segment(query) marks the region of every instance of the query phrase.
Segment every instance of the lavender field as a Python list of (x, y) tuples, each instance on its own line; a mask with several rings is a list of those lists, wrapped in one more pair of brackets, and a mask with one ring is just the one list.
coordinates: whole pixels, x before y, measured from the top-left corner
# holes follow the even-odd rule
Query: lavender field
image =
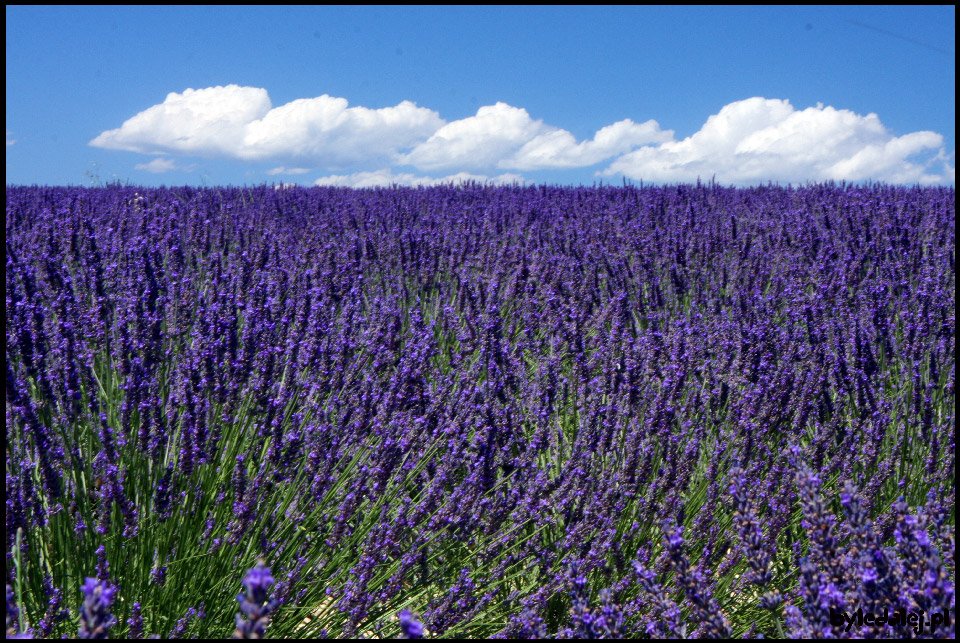
[[(6, 568), (8, 636), (267, 638), (370, 637), (952, 637), (955, 632), (955, 189), (824, 185), (736, 189), (710, 185), (654, 187), (495, 187), (470, 184), (459, 187), (368, 189), (6, 187)], [(948, 615), (937, 629), (831, 623), (831, 615), (856, 611)]]

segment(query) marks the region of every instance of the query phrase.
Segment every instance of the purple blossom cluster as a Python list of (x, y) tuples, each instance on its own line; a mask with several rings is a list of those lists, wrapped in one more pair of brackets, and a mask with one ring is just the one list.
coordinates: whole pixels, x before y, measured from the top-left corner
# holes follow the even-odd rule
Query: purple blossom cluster
[(20, 631), (19, 610), (17, 606), (14, 591), (10, 585), (6, 585), (6, 620), (5, 637), (8, 639), (24, 639), (33, 638), (28, 630)]
[[(397, 635), (535, 637), (850, 636), (830, 620), (831, 610), (953, 612), (955, 467), (955, 191), (951, 188), (831, 185), (737, 189), (701, 184), (652, 187), (452, 187), (371, 189), (6, 188), (7, 584), (30, 589), (20, 611), (42, 636), (74, 635), (62, 598), (83, 589), (79, 633), (142, 636), (145, 630), (228, 637), (233, 625), (208, 616), (237, 609), (208, 600), (225, 582), (182, 570), (209, 563), (223, 579), (253, 552), (272, 562), (249, 570), (235, 623), (238, 638), (309, 632), (298, 615), (330, 600), (329, 626), (356, 637), (378, 619), (413, 604), (420, 617), (400, 612)], [(20, 622), (8, 588), (8, 634)], [(856, 635), (903, 636), (889, 627)]]
[(405, 639), (419, 639), (423, 638), (424, 630), (423, 624), (408, 610), (402, 610), (397, 614), (401, 632), (400, 638)]
[(257, 565), (249, 570), (242, 583), (246, 593), (238, 595), (237, 599), (240, 604), (241, 612), (236, 614), (236, 628), (233, 638), (242, 639), (256, 639), (263, 638), (272, 613), (278, 607), (278, 601), (269, 599), (269, 587), (276, 582), (269, 570), (261, 560)]
[[(935, 615), (946, 617), (939, 631), (927, 631), (936, 638), (952, 638), (955, 634), (955, 607), (954, 582), (941, 556), (942, 551), (931, 537), (930, 511), (936, 511), (935, 505), (912, 515), (902, 498), (893, 504), (894, 526), (894, 543), (888, 546), (864, 510), (860, 495), (854, 486), (847, 482), (841, 495), (846, 538), (841, 537), (840, 528), (820, 497), (820, 479), (808, 469), (798, 473), (797, 484), (803, 507), (803, 525), (809, 536), (809, 553), (799, 559), (800, 579), (798, 591), (804, 610), (793, 604), (786, 609), (786, 622), (791, 636), (801, 638), (821, 637), (842, 638), (850, 629), (846, 623), (839, 625), (831, 621), (831, 611), (851, 614), (857, 610), (878, 615), (889, 615), (895, 612), (912, 613), (928, 619)], [(888, 623), (878, 626), (861, 626), (857, 634), (871, 638), (905, 638), (922, 633), (905, 627), (896, 627)], [(949, 557), (953, 555), (952, 527), (944, 536), (941, 547), (950, 547)]]
[[(613, 592), (609, 589), (602, 589), (599, 594), (600, 606), (591, 610), (589, 606), (589, 589), (587, 579), (578, 573), (576, 564), (572, 564), (570, 569), (571, 579), (571, 625), (560, 632), (558, 638), (596, 639), (611, 638), (622, 638), (623, 628), (623, 617), (621, 608), (613, 601)], [(546, 633), (542, 629), (542, 622), (537, 622), (535, 615), (532, 619), (536, 624), (531, 623), (527, 625), (525, 634), (536, 634), (537, 639)]]
[(83, 596), (83, 601), (79, 609), (80, 626), (77, 636), (82, 639), (105, 639), (110, 628), (116, 624), (117, 620), (110, 611), (115, 599), (116, 587), (104, 581), (93, 578), (87, 578), (81, 589)]

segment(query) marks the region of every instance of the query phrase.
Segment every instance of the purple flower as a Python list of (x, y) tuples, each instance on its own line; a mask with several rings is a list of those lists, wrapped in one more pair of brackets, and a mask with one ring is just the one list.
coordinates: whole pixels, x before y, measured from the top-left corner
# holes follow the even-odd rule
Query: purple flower
[(19, 610), (16, 605), (14, 592), (10, 585), (6, 585), (6, 638), (33, 638), (29, 632), (19, 632)]
[(408, 610), (404, 609), (398, 613), (398, 617), (401, 630), (401, 638), (408, 639), (419, 639), (423, 637), (424, 627), (422, 623), (414, 617), (414, 615)]
[(109, 563), (107, 560), (105, 547), (101, 545), (96, 551), (97, 561), (97, 577), (99, 580), (106, 581), (110, 581)]
[(88, 577), (80, 588), (85, 598), (80, 608), (80, 628), (78, 632), (78, 638), (87, 639), (98, 639), (107, 638), (107, 631), (116, 623), (116, 619), (109, 611), (113, 604), (116, 588), (105, 581)]
[(133, 639), (143, 639), (143, 620), (141, 612), (141, 606), (139, 602), (135, 602), (132, 607), (130, 616), (127, 621), (128, 628), (127, 637)]
[(168, 638), (173, 639), (182, 638), (188, 627), (191, 621), (198, 617), (202, 618), (202, 614), (198, 612), (197, 608), (191, 607), (186, 611), (185, 615), (178, 620), (173, 629), (168, 636)]
[(241, 613), (236, 613), (236, 628), (233, 637), (239, 639), (262, 638), (270, 621), (270, 617), (278, 606), (277, 601), (269, 601), (268, 588), (276, 582), (271, 573), (270, 569), (266, 567), (263, 561), (258, 561), (257, 565), (249, 570), (242, 583), (247, 593), (238, 595), (237, 599), (240, 604)]
[(37, 632), (41, 638), (49, 638), (55, 624), (69, 618), (69, 612), (61, 608), (63, 597), (63, 591), (53, 586), (53, 579), (48, 575), (44, 580), (44, 591), (46, 595), (50, 597), (48, 603), (48, 607), (43, 617), (37, 625)]
[(153, 583), (161, 587), (164, 586), (166, 579), (167, 566), (165, 565), (163, 566), (157, 566), (151, 569), (150, 575)]

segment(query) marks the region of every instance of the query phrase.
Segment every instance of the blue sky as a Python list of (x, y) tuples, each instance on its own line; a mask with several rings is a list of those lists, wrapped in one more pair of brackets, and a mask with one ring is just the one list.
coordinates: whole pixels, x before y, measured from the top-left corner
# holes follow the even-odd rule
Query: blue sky
[(566, 184), (621, 183), (624, 179), (671, 183), (711, 179), (737, 185), (835, 180), (955, 184), (955, 7), (772, 7), (390, 8), (376, 7), (266, 8), (7, 7), (6, 179), (8, 184), (88, 184), (94, 180), (150, 185), (295, 183), (353, 185), (412, 184), (463, 180)]

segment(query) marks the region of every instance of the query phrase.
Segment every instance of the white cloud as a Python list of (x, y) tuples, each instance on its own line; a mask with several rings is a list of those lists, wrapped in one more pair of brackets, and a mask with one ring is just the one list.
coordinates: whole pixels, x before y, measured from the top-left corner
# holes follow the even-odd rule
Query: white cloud
[(506, 173), (493, 177), (462, 172), (444, 177), (436, 178), (405, 173), (393, 174), (390, 169), (382, 169), (377, 171), (359, 172), (347, 175), (333, 175), (317, 179), (314, 185), (323, 186), (339, 186), (359, 188), (386, 186), (395, 184), (404, 186), (456, 184), (472, 181), (481, 183), (502, 184), (525, 183), (524, 177), (518, 174)]
[(418, 107), (410, 101), (404, 101), (394, 107), (375, 109), (360, 107), (349, 108), (346, 99), (324, 95), (317, 98), (296, 100), (271, 110), (262, 118), (248, 124), (238, 156), (243, 159), (292, 158), (318, 161), (325, 167), (334, 167), (375, 160), (395, 161), (399, 149), (410, 147), (431, 135), (443, 122), (435, 111)]
[(6, 146), (10, 146), (15, 144), (17, 142), (16, 139), (11, 138), (13, 134), (10, 130), (6, 130)]
[(514, 107), (499, 101), (496, 105), (480, 107), (475, 116), (451, 122), (438, 129), (430, 138), (401, 159), (401, 164), (409, 164), (427, 170), (462, 167), (467, 168), (484, 168), (497, 167), (500, 161), (509, 157), (524, 144), (537, 136), (555, 129), (544, 124), (542, 120), (533, 120), (525, 109)]
[(325, 95), (315, 98), (301, 99), (273, 108), (266, 89), (230, 85), (168, 94), (163, 103), (149, 108), (130, 118), (119, 128), (104, 132), (90, 142), (92, 146), (146, 153), (180, 154), (207, 157), (226, 157), (240, 160), (301, 159), (312, 161), (317, 167), (337, 167), (376, 159), (393, 161), (399, 148), (407, 148), (427, 138), (444, 124), (436, 112), (405, 101), (394, 107), (379, 109), (349, 106), (346, 100)]
[(673, 130), (660, 130), (658, 122), (652, 119), (638, 125), (628, 118), (603, 128), (596, 133), (593, 140), (577, 143), (575, 137), (569, 131), (557, 129), (536, 136), (524, 144), (511, 158), (500, 161), (497, 166), (506, 168), (526, 170), (553, 168), (569, 168), (590, 166), (612, 157), (629, 151), (640, 145), (665, 142), (673, 139)]
[(287, 174), (296, 175), (308, 173), (310, 170), (306, 168), (293, 168), (277, 167), (266, 171), (265, 173), (268, 175), (272, 175)]
[(266, 89), (230, 85), (201, 89), (187, 89), (182, 94), (170, 93), (163, 102), (139, 113), (126, 121), (120, 128), (103, 132), (89, 143), (93, 146), (151, 154), (162, 153), (201, 156), (238, 156), (242, 149), (246, 127), (252, 122), (265, 117), (272, 107)]
[(194, 166), (178, 166), (174, 160), (165, 158), (157, 158), (152, 161), (135, 165), (133, 169), (147, 171), (153, 173), (161, 173), (178, 170), (191, 171)]
[[(942, 157), (943, 136), (932, 132), (916, 132), (896, 137), (885, 128), (876, 114), (860, 115), (848, 110), (821, 105), (797, 111), (785, 100), (772, 100), (756, 97), (728, 104), (709, 118), (700, 130), (688, 138), (640, 148), (624, 154), (598, 175), (606, 176), (621, 174), (630, 178), (659, 182), (685, 182), (715, 176), (722, 183), (746, 184), (768, 181), (797, 182), (831, 180), (878, 180), (900, 183), (933, 183), (951, 180), (952, 167)], [(924, 164), (908, 160), (915, 155), (940, 149), (940, 153)], [(940, 170), (930, 171), (939, 158)]]
[(597, 132), (593, 140), (579, 143), (569, 131), (547, 125), (541, 120), (533, 120), (526, 110), (500, 102), (494, 105), (481, 107), (475, 116), (451, 122), (441, 128), (426, 141), (401, 158), (400, 162), (426, 170), (465, 168), (478, 169), (492, 168), (529, 170), (586, 167), (631, 150), (640, 145), (673, 140), (673, 131), (661, 131), (657, 122), (652, 119), (639, 125), (628, 118), (605, 127)]
[[(613, 159), (597, 176), (617, 175), (657, 182), (685, 182), (714, 176), (723, 183), (799, 182), (829, 180), (878, 180), (901, 183), (954, 182), (952, 158), (943, 148), (943, 136), (926, 130), (894, 136), (873, 113), (866, 116), (820, 104), (798, 111), (788, 101), (756, 97), (728, 104), (707, 119), (699, 132), (679, 141), (655, 120), (638, 123), (628, 118), (601, 128), (590, 140), (577, 141), (571, 132), (533, 118), (525, 109), (502, 103), (480, 107), (475, 115), (447, 123), (437, 112), (406, 100), (386, 108), (349, 107), (346, 99), (325, 95), (295, 100), (274, 108), (265, 89), (227, 85), (168, 94), (164, 102), (149, 108), (93, 139), (90, 145), (141, 153), (225, 158), (241, 161), (271, 161), (278, 164), (267, 175), (296, 175), (319, 169), (344, 172), (319, 179), (340, 184), (425, 184), (461, 176), (485, 178), (499, 171), (554, 170), (587, 167)], [(393, 171), (403, 166), (446, 174), (443, 179)], [(171, 160), (157, 160), (137, 167), (151, 171), (169, 171)], [(8, 146), (14, 142), (8, 130)]]

